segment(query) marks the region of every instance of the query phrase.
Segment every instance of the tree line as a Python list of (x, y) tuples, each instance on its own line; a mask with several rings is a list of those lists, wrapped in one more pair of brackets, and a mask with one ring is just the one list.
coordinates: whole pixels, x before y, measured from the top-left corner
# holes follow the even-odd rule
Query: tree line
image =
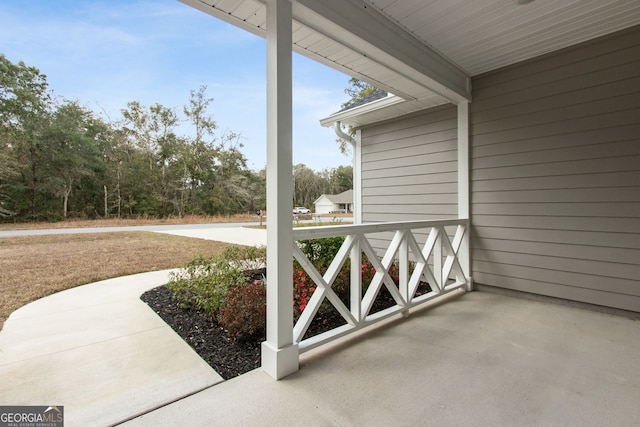
[[(264, 169), (255, 171), (247, 167), (240, 135), (230, 131), (220, 131), (210, 111), (213, 101), (205, 86), (191, 91), (187, 102), (180, 111), (156, 103), (148, 107), (137, 101), (129, 102), (115, 121), (106, 120), (77, 101), (54, 97), (43, 74), (36, 68), (20, 62), (13, 63), (0, 53), (0, 221), (52, 221), (70, 218), (157, 217), (192, 215), (228, 215), (266, 209), (266, 174)], [(324, 193), (338, 193), (352, 188), (352, 166), (342, 166), (317, 172), (300, 163), (293, 167), (294, 191), (294, 205), (312, 207), (313, 201)]]

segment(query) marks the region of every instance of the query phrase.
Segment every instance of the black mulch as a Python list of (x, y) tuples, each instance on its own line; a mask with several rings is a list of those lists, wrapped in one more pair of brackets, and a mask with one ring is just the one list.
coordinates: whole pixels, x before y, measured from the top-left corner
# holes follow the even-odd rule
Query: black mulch
[[(226, 380), (260, 367), (260, 352), (261, 344), (265, 339), (264, 333), (247, 338), (237, 340), (233, 338), (210, 316), (201, 310), (183, 307), (174, 299), (171, 291), (163, 285), (145, 292), (140, 299), (148, 304), (179, 336), (195, 350), (198, 355)], [(336, 310), (331, 306), (318, 312), (305, 336), (307, 338), (347, 323)], [(383, 287), (371, 311), (375, 312), (395, 304), (387, 290)], [(429, 291), (428, 284), (423, 284), (427, 288), (419, 289), (420, 293)]]
[(260, 343), (265, 340), (265, 336), (257, 336), (242, 340), (235, 340), (207, 314), (202, 310), (181, 307), (175, 300), (171, 291), (163, 285), (148, 291), (140, 297), (146, 303), (187, 343), (195, 350), (198, 355), (226, 380), (247, 372), (260, 366)]

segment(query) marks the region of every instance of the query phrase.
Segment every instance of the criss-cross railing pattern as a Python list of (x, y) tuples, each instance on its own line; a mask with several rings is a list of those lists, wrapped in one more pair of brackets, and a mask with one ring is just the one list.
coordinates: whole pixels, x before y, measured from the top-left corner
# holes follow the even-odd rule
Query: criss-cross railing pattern
[[(300, 228), (294, 229), (294, 241), (317, 239), (328, 237), (345, 236), (345, 240), (325, 273), (321, 274), (295, 243), (293, 250), (294, 257), (315, 283), (316, 288), (294, 327), (293, 340), (302, 352), (365, 327), (397, 313), (407, 314), (410, 308), (462, 287), (470, 291), (471, 283), (467, 263), (460, 260), (461, 255), (468, 259), (468, 245), (464, 243), (469, 224), (467, 219), (439, 221), (407, 222)], [(346, 321), (345, 325), (310, 338), (302, 339), (325, 299), (329, 301)], [(331, 287), (349, 257), (351, 259), (349, 308)], [(397, 304), (376, 313), (370, 313), (373, 303), (384, 285)], [(371, 263), (375, 272), (363, 296), (361, 266), (362, 253)], [(384, 255), (380, 258), (370, 240), (387, 241), (393, 232)], [(431, 291), (419, 295), (415, 292), (423, 282), (428, 283)], [(390, 269), (395, 265), (399, 273), (395, 279), (390, 275)], [(380, 233), (387, 233), (387, 238), (380, 239)]]

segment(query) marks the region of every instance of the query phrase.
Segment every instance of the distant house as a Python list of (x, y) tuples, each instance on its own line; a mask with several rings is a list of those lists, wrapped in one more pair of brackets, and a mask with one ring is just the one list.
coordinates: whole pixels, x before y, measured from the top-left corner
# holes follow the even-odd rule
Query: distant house
[(348, 190), (344, 192), (336, 195), (323, 194), (314, 202), (315, 208), (315, 212), (318, 214), (325, 214), (339, 212), (344, 212), (346, 213), (353, 212), (353, 190)]

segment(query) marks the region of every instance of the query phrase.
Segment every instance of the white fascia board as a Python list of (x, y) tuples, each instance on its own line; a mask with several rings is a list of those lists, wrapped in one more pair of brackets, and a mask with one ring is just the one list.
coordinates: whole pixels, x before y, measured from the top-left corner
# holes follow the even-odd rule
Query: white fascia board
[(405, 100), (398, 96), (392, 95), (388, 97), (344, 111), (338, 112), (320, 120), (320, 124), (327, 128), (337, 121), (358, 128), (367, 125), (383, 121), (426, 109), (449, 103), (451, 102), (435, 94), (431, 97), (415, 100)]
[(359, 0), (298, 0), (293, 3), (293, 13), (296, 21), (342, 43), (346, 46), (394, 70), (412, 80), (424, 85), (433, 91), (455, 103), (471, 101), (471, 77), (446, 58), (396, 25), (380, 12)]
[(336, 121), (345, 121), (352, 117), (354, 117), (401, 103), (406, 101), (401, 98), (392, 94), (391, 94), (383, 98), (343, 111), (333, 114), (326, 118), (319, 120), (322, 127), (332, 127)]

